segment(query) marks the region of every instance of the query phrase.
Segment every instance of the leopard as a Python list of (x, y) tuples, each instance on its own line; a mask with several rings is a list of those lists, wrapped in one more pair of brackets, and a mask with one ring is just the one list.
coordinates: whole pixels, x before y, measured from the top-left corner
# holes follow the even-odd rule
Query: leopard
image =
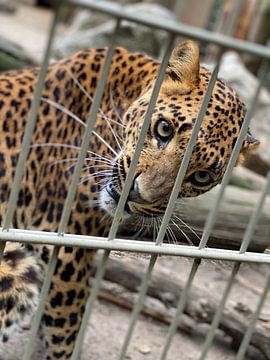
[[(85, 131), (86, 124), (109, 48), (100, 48), (80, 51), (64, 59), (54, 62), (49, 65), (43, 88), (35, 127), (20, 186), (16, 208), (12, 223), (13, 228), (40, 231), (57, 232)], [(101, 101), (73, 203), (66, 233), (107, 237), (136, 147), (137, 142), (160, 68), (160, 62), (141, 52), (132, 52), (120, 47), (115, 47)], [(129, 194), (123, 210), (123, 219), (137, 217), (155, 217), (163, 215), (211, 77), (211, 72), (201, 65), (198, 43), (187, 39), (173, 49), (150, 121)], [(234, 90), (218, 77), (214, 86), (179, 193), (179, 198), (194, 197), (205, 193), (221, 182), (244, 121), (246, 109)], [(93, 272), (94, 249), (66, 246), (61, 246), (45, 307), (40, 332), (46, 350), (45, 359), (70, 359), (90, 292), (89, 279)], [(0, 271), (0, 344), (5, 347), (26, 316), (33, 316), (39, 300), (41, 286), (49, 264), (52, 246), (44, 244), (36, 245), (8, 242), (4, 250)], [(39, 67), (30, 67), (20, 70), (11, 70), (0, 73), (0, 223), (3, 223), (32, 102), (39, 73)], [(237, 162), (241, 163), (260, 143), (249, 132), (245, 137)]]

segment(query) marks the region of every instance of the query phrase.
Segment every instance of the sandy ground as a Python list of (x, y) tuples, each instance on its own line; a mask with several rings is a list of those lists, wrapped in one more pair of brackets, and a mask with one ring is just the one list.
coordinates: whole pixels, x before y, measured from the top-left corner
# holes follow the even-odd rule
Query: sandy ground
[[(81, 356), (81, 360), (117, 360), (121, 349), (130, 320), (130, 311), (103, 300), (97, 300), (91, 318), (88, 324)], [(126, 358), (132, 360), (152, 360), (159, 359), (164, 341), (168, 331), (168, 326), (149, 317), (140, 316), (131, 339)], [(247, 282), (243, 285), (237, 280), (227, 302), (243, 304), (254, 310), (258, 300), (258, 292), (263, 288), (267, 266), (249, 265), (242, 265), (239, 276)], [(168, 355), (167, 360), (198, 360), (209, 326), (201, 324), (193, 328), (192, 332), (188, 334), (182, 331), (178, 331), (174, 338)], [(203, 262), (195, 277), (194, 284), (208, 290), (214, 296), (221, 297), (222, 293), (231, 270), (231, 264), (225, 264), (210, 262)], [(236, 354), (231, 345), (231, 338), (219, 330), (216, 334), (215, 340), (207, 357), (208, 360), (234, 360)], [(171, 257), (162, 257), (157, 262), (155, 269), (167, 267), (168, 276), (176, 278), (187, 278), (191, 264), (191, 260)], [(0, 360), (20, 360), (26, 343), (28, 331), (24, 329), (11, 340), (6, 348), (0, 354)], [(244, 360), (266, 360), (265, 356), (251, 346)], [(270, 293), (261, 314), (261, 318), (270, 313)], [(33, 360), (43, 360), (43, 348), (34, 356)], [(147, 257), (132, 255), (138, 260), (143, 260), (145, 268), (149, 261)]]

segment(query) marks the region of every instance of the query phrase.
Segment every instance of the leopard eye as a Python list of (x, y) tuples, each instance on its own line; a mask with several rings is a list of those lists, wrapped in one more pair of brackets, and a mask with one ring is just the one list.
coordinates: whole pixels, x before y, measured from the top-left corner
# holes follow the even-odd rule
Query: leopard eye
[(157, 138), (163, 142), (168, 142), (171, 138), (173, 134), (173, 129), (171, 125), (164, 119), (161, 119), (157, 121), (157, 122), (154, 129), (154, 133)]
[(201, 170), (201, 171), (194, 172), (190, 177), (190, 181), (192, 184), (193, 185), (199, 187), (203, 187), (208, 185), (213, 182), (213, 179), (209, 172)]

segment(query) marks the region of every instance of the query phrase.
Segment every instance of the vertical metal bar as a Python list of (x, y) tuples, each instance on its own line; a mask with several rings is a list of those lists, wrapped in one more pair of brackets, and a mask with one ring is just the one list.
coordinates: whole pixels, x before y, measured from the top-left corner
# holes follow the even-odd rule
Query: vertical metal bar
[(182, 183), (184, 179), (189, 163), (192, 154), (193, 148), (196, 142), (198, 134), (200, 130), (201, 124), (204, 118), (211, 95), (215, 84), (219, 69), (219, 62), (218, 62), (212, 74), (198, 115), (188, 144), (180, 167), (176, 178), (172, 192), (171, 192), (168, 204), (157, 236), (156, 243), (159, 246), (162, 242), (174, 208), (176, 199), (178, 198)]
[[(61, 222), (59, 229), (59, 235), (63, 232), (67, 224), (70, 213), (71, 206), (75, 195), (76, 189), (82, 169), (85, 156), (89, 147), (90, 139), (90, 135), (92, 132), (99, 109), (104, 89), (107, 79), (114, 50), (119, 29), (121, 23), (121, 19), (118, 19), (116, 25), (111, 41), (100, 80), (99, 80), (94, 100), (90, 113), (88, 122), (80, 153), (78, 162), (75, 169), (75, 174), (78, 167), (78, 172), (75, 179), (74, 174), (72, 180), (73, 185), (69, 192), (70, 198), (68, 204), (66, 200), (67, 207), (65, 216)], [(78, 359), (80, 354), (84, 335), (95, 301), (97, 297), (101, 282), (104, 276), (108, 259), (111, 251), (105, 251), (97, 272), (95, 279), (95, 283), (87, 300), (86, 306), (79, 332), (75, 344), (74, 350), (72, 356), (72, 360)]]
[(111, 62), (113, 55), (116, 42), (116, 36), (119, 29), (120, 24), (120, 20), (118, 19), (112, 36), (111, 41), (103, 67), (101, 76), (99, 80), (90, 112), (86, 125), (85, 131), (73, 176), (72, 175), (72, 180), (65, 203), (59, 226), (58, 231), (58, 235), (63, 235), (67, 226), (70, 215), (72, 204), (74, 200), (83, 165), (87, 152), (89, 148), (91, 136), (102, 99), (103, 93), (109, 72)]
[(174, 7), (174, 11), (173, 11), (175, 15), (176, 20), (181, 21), (183, 17), (183, 14), (187, 5), (188, 1), (186, 0), (176, 0), (175, 3)]
[(239, 18), (239, 14), (242, 7), (243, 1), (244, 0), (236, 0), (234, 2), (232, 10), (225, 25), (224, 34), (227, 35), (231, 35), (235, 29), (236, 22)]
[[(168, 42), (167, 50), (160, 67), (151, 97), (146, 115), (141, 129), (134, 156), (131, 162), (127, 177), (123, 189), (116, 211), (109, 235), (108, 240), (114, 239), (117, 231), (125, 203), (130, 190), (137, 164), (144, 142), (144, 141), (154, 108), (163, 78), (172, 49), (173, 43), (173, 36), (170, 36)], [(104, 275), (109, 255), (109, 251), (106, 251), (103, 256), (102, 261), (97, 273), (94, 286), (87, 301), (86, 310), (83, 317), (81, 330), (78, 336), (78, 346), (76, 342), (74, 353), (72, 360), (76, 360), (78, 358), (85, 328), (89, 319)]]
[(240, 266), (240, 262), (236, 262), (238, 263), (235, 263), (229, 279), (228, 280), (221, 300), (217, 309), (211, 325), (211, 327), (209, 331), (205, 342), (203, 348), (201, 355), (199, 359), (199, 360), (203, 360), (206, 356), (214, 338), (214, 335), (220, 321), (225, 305), (227, 299), (229, 295), (235, 276), (236, 276)]
[(266, 299), (267, 294), (270, 288), (270, 276), (268, 276), (263, 293), (262, 293), (257, 306), (256, 310), (253, 315), (250, 321), (249, 325), (245, 334), (242, 341), (236, 357), (236, 360), (243, 360), (248, 346), (250, 342), (251, 338), (253, 332), (258, 318), (262, 308)]
[[(71, 210), (71, 207), (75, 196), (77, 184), (80, 176), (83, 163), (87, 150), (89, 147), (90, 139), (102, 97), (114, 50), (116, 39), (116, 35), (120, 24), (120, 20), (117, 20), (114, 33), (113, 33), (110, 47), (109, 47), (103, 68), (101, 77), (98, 83), (96, 93), (94, 99), (87, 122), (85, 131), (80, 151), (72, 179), (72, 181), (65, 203), (59, 226), (58, 231), (58, 236), (63, 236), (65, 229), (67, 225)], [(55, 247), (53, 251), (48, 273), (47, 273), (42, 287), (41, 296), (31, 329), (29, 344), (24, 360), (30, 360), (33, 349), (33, 346), (36, 334), (38, 330), (45, 304), (46, 299), (49, 291), (52, 278), (56, 267), (58, 254), (59, 254), (60, 247)]]
[(165, 360), (167, 356), (171, 343), (177, 329), (180, 317), (182, 314), (184, 310), (187, 300), (192, 283), (197, 271), (199, 266), (201, 262), (201, 259), (195, 259), (193, 262), (192, 267), (190, 271), (189, 277), (184, 289), (180, 295), (178, 303), (176, 312), (170, 326), (166, 339), (162, 352), (160, 359), (161, 360)]
[(61, 247), (55, 246), (48, 265), (48, 269), (46, 277), (44, 281), (40, 295), (40, 299), (37, 310), (32, 321), (30, 333), (28, 342), (23, 356), (23, 360), (31, 360), (32, 358), (33, 352), (35, 348), (36, 338), (37, 332), (38, 332), (42, 316), (43, 316), (45, 305), (45, 301), (50, 288), (51, 280), (54, 274), (60, 248)]
[[(120, 207), (121, 198), (124, 197), (119, 211), (120, 217), (115, 216), (109, 236), (110, 241), (115, 237), (121, 216), (133, 179), (139, 157), (144, 144), (144, 140), (150, 123), (151, 118), (163, 79), (171, 52), (173, 47), (174, 35), (171, 34), (168, 39), (166, 50), (163, 58), (155, 84), (148, 107), (137, 144), (135, 151), (129, 170), (128, 174), (118, 206)], [(140, 312), (143, 305), (149, 282), (155, 263), (157, 259), (157, 255), (152, 255), (150, 261), (147, 271), (142, 281), (139, 297), (133, 310), (129, 326), (121, 351), (119, 359), (124, 359), (132, 334)]]
[[(53, 19), (50, 28), (43, 61), (39, 74), (37, 82), (34, 93), (34, 97), (31, 106), (29, 116), (29, 120), (26, 125), (22, 145), (22, 149), (20, 153), (13, 182), (9, 199), (7, 206), (7, 210), (3, 222), (3, 231), (8, 231), (12, 223), (13, 218), (17, 203), (21, 180), (25, 170), (25, 163), (27, 159), (29, 152), (32, 135), (34, 130), (37, 118), (37, 115), (40, 103), (40, 99), (44, 82), (46, 76), (51, 50), (54, 35), (56, 27), (60, 14), (60, 9), (62, 1), (58, 1), (56, 7)], [(6, 244), (1, 242), (0, 247), (0, 262), (2, 258), (5, 245)]]
[(262, 210), (264, 203), (266, 197), (269, 192), (270, 188), (270, 170), (267, 175), (267, 180), (258, 203), (252, 214), (249, 222), (244, 235), (240, 250), (240, 253), (245, 253), (247, 249), (253, 235)]
[(148, 287), (152, 272), (157, 259), (157, 255), (152, 255), (149, 264), (148, 269), (142, 281), (140, 289), (139, 297), (133, 309), (131, 319), (128, 330), (126, 334), (119, 358), (119, 360), (124, 360), (129, 343), (136, 323), (144, 302)]
[(100, 284), (104, 276), (105, 271), (110, 252), (111, 251), (105, 251), (102, 260), (99, 265), (97, 271), (97, 273), (95, 277), (95, 281), (94, 285), (91, 289), (91, 294), (88, 299), (83, 316), (79, 332), (76, 339), (75, 345), (71, 359), (71, 360), (75, 360), (79, 359), (80, 354), (83, 340), (84, 336), (90, 316), (94, 306), (95, 301), (98, 295), (99, 287), (100, 289)]
[(3, 255), (6, 243), (5, 241), (1, 241), (0, 244), (0, 264), (1, 266), (1, 262), (3, 258)]
[(225, 188), (228, 184), (231, 174), (236, 162), (241, 149), (242, 144), (245, 136), (248, 130), (249, 125), (256, 105), (257, 99), (267, 73), (268, 67), (268, 62), (263, 60), (259, 73), (259, 83), (257, 87), (253, 98), (244, 120), (236, 143), (231, 156), (224, 176), (217, 196), (209, 214), (207, 219), (202, 237), (199, 245), (199, 249), (203, 249), (206, 245), (212, 230), (215, 223), (221, 201), (225, 192)]
[(123, 212), (124, 207), (132, 184), (136, 168), (148, 129), (151, 119), (152, 113), (154, 109), (158, 96), (159, 92), (163, 79), (171, 53), (173, 47), (174, 35), (170, 35), (167, 42), (167, 46), (159, 71), (153, 90), (151, 97), (144, 120), (142, 126), (135, 150), (128, 172), (122, 192), (118, 204), (114, 217), (112, 225), (109, 233), (108, 240), (112, 240), (115, 238), (117, 231)]

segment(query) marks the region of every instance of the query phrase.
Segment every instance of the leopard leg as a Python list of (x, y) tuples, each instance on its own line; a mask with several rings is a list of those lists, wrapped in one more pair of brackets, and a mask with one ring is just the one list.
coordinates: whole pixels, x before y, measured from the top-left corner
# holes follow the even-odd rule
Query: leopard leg
[(39, 297), (39, 291), (41, 284), (40, 268), (36, 258), (32, 252), (28, 250), (26, 246), (16, 243), (7, 243), (5, 249), (2, 261), (0, 267), (0, 350), (5, 347), (11, 333), (13, 336), (26, 316), (32, 316), (37, 306)]
[(46, 354), (46, 360), (59, 359), (70, 359), (71, 357), (75, 342), (80, 326), (86, 303), (89, 293), (89, 278), (91, 274), (91, 266), (95, 251), (78, 248), (65, 247), (60, 250), (57, 266), (48, 297), (45, 313), (43, 319), (43, 333), (45, 338)]

